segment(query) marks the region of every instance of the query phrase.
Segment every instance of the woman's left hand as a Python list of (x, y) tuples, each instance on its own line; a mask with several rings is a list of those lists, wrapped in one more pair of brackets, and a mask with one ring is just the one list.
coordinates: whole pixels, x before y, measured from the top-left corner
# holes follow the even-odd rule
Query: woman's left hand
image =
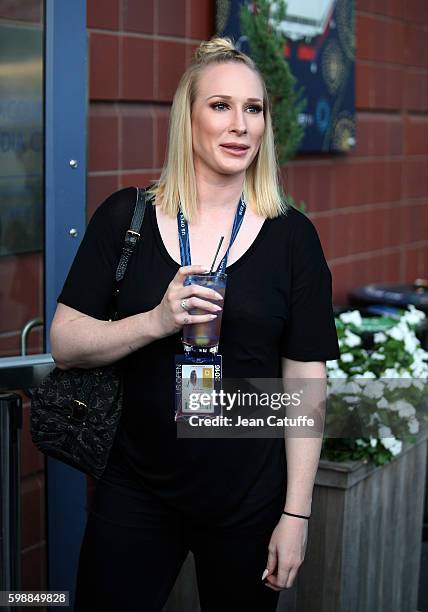
[(282, 515), (272, 534), (268, 549), (268, 559), (265, 572), (269, 571), (263, 579), (266, 586), (276, 591), (279, 591), (292, 586), (300, 566), (304, 559), (307, 544), (308, 530), (308, 521), (305, 519), (294, 517), (287, 515)]

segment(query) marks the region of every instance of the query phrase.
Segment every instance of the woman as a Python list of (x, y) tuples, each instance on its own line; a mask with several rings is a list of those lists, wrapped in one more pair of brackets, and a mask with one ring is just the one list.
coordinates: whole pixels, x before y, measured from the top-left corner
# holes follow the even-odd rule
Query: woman
[(191, 370), (189, 379), (187, 384), (188, 388), (192, 389), (196, 386), (198, 381), (197, 377), (197, 373), (195, 369), (194, 369), (192, 370)]
[[(224, 306), (220, 295), (205, 287), (183, 285), (187, 274), (207, 271), (221, 235), (225, 236), (218, 261), (225, 255), (241, 193), (246, 203), (245, 218), (227, 259), (227, 283), (219, 350), (223, 358), (223, 378), (325, 378), (325, 360), (338, 358), (338, 347), (331, 305), (331, 278), (315, 228), (305, 215), (283, 204), (278, 184), (268, 99), (263, 79), (250, 58), (236, 50), (228, 40), (217, 38), (200, 46), (194, 62), (181, 79), (172, 107), (167, 161), (159, 182), (152, 188), (139, 242), (129, 264), (119, 298), (119, 321), (106, 321), (115, 270), (134, 207), (135, 188), (124, 189), (110, 196), (94, 213), (59, 298), (51, 333), (53, 354), (58, 367), (92, 367), (122, 360), (124, 375), (124, 405), (120, 426), (105, 474), (97, 485), (81, 551), (75, 610), (161, 610), (190, 549), (194, 553), (202, 612), (232, 610), (267, 612), (276, 608), (279, 591), (292, 585), (305, 553), (313, 486), (322, 441), (318, 438), (274, 439), (177, 439), (174, 415), (174, 356), (182, 353), (181, 334), (182, 326), (211, 320)], [(177, 220), (179, 206), (188, 222), (193, 265), (181, 265)], [(207, 312), (201, 316), (188, 314), (195, 306)]]

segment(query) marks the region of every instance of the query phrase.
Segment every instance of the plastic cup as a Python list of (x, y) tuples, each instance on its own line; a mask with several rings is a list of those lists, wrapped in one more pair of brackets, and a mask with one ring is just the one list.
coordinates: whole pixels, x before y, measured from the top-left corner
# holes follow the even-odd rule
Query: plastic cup
[[(223, 309), (217, 313), (217, 317), (209, 322), (189, 324), (184, 326), (182, 340), (185, 353), (217, 354), (218, 349)], [(194, 284), (213, 289), (224, 297), (226, 286), (227, 274), (208, 273), (208, 274), (191, 275), (187, 276), (184, 284), (189, 285)], [(208, 314), (207, 310), (196, 308), (188, 310), (191, 315), (197, 315)], [(218, 300), (203, 298), (205, 300), (212, 303), (223, 306)]]

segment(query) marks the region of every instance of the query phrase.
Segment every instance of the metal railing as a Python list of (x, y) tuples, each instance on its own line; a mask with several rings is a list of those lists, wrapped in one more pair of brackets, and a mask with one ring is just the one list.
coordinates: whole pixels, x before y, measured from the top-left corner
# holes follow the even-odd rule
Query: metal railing
[[(49, 353), (40, 355), (4, 358), (0, 358), (0, 591), (14, 591), (21, 590), (21, 507), (20, 440), (23, 416), (22, 397), (18, 394), (10, 391), (20, 389), (25, 393), (28, 388), (38, 385), (54, 366), (53, 358)], [(6, 606), (5, 612), (12, 609)]]
[(6, 591), (15, 590), (20, 590), (21, 584), (21, 531), (20, 526), (21, 522), (20, 483), (20, 431), (22, 427), (22, 399), (20, 395), (13, 393), (0, 393), (0, 400), (0, 590)]

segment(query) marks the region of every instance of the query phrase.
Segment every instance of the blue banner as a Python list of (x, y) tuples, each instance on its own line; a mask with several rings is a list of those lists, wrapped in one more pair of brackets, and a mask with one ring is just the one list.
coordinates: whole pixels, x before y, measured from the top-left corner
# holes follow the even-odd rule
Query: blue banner
[[(284, 36), (284, 55), (299, 86), (303, 88), (307, 106), (298, 119), (305, 128), (305, 135), (298, 150), (308, 152), (347, 151), (355, 147), (355, 46), (354, 23), (354, 0), (288, 0), (286, 20), (280, 24), (280, 30)], [(241, 4), (246, 3), (251, 7), (256, 3), (239, 0), (217, 0), (217, 33), (231, 37), (238, 48), (251, 55), (247, 40), (240, 28), (239, 9)]]

